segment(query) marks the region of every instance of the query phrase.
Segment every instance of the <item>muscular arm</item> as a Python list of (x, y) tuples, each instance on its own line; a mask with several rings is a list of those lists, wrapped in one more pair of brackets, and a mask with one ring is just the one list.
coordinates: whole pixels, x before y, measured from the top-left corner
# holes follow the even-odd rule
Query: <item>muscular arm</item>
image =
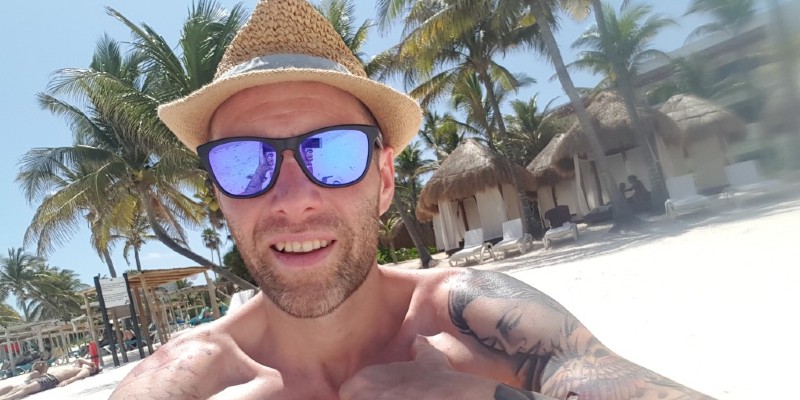
[[(462, 333), (469, 335), (515, 365), (523, 389), (559, 399), (707, 399), (710, 398), (620, 357), (607, 348), (566, 309), (547, 295), (505, 274), (468, 271), (452, 281), (448, 300), (451, 320)], [(499, 385), (494, 399), (528, 399), (522, 391)]]

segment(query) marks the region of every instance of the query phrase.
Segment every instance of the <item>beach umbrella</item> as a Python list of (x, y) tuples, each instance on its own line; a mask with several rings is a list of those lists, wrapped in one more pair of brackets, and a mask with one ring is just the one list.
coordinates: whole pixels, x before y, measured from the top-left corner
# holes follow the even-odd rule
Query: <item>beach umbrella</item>
[[(438, 203), (444, 201), (454, 201), (473, 196), (477, 193), (490, 188), (496, 188), (503, 184), (512, 184), (512, 177), (507, 164), (503, 162), (499, 154), (473, 139), (466, 139), (445, 159), (421, 191), (416, 212), (417, 218), (422, 221), (430, 220), (438, 211)], [(534, 191), (536, 186), (534, 178), (529, 172), (519, 165), (514, 165), (519, 181), (524, 191)]]

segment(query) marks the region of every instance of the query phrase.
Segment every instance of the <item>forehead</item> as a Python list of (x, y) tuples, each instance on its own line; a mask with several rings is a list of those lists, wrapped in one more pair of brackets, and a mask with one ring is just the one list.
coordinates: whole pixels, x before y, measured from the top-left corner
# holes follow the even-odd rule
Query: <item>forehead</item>
[(355, 97), (346, 91), (330, 86), (314, 82), (286, 82), (255, 87), (238, 92), (224, 102), (216, 111), (211, 121), (211, 140), (234, 136), (248, 135), (279, 138), (295, 136), (328, 126), (350, 124), (375, 124), (368, 109)]

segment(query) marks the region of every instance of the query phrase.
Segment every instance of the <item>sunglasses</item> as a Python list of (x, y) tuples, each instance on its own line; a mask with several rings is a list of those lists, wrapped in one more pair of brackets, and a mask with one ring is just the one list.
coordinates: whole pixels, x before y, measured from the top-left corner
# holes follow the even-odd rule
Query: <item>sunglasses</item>
[(252, 198), (263, 194), (271, 189), (278, 177), (282, 163), (284, 150), (292, 150), (295, 159), (307, 177), (317, 185), (328, 188), (346, 187), (357, 183), (364, 177), (375, 146), (382, 148), (379, 129), (375, 126), (359, 125), (339, 125), (320, 129), (299, 136), (283, 139), (274, 139), (258, 137), (232, 137), (209, 142), (197, 147), (198, 154), (205, 168), (218, 188), (227, 196), (233, 198)]

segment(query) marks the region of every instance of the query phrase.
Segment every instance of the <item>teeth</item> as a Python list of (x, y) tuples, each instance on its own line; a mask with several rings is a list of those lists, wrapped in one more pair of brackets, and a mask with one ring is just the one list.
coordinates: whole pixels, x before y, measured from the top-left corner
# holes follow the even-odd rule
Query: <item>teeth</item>
[(326, 240), (321, 240), (315, 239), (315, 240), (299, 242), (280, 242), (275, 244), (275, 249), (282, 252), (291, 253), (305, 253), (313, 251), (318, 249), (327, 247), (330, 243)]

